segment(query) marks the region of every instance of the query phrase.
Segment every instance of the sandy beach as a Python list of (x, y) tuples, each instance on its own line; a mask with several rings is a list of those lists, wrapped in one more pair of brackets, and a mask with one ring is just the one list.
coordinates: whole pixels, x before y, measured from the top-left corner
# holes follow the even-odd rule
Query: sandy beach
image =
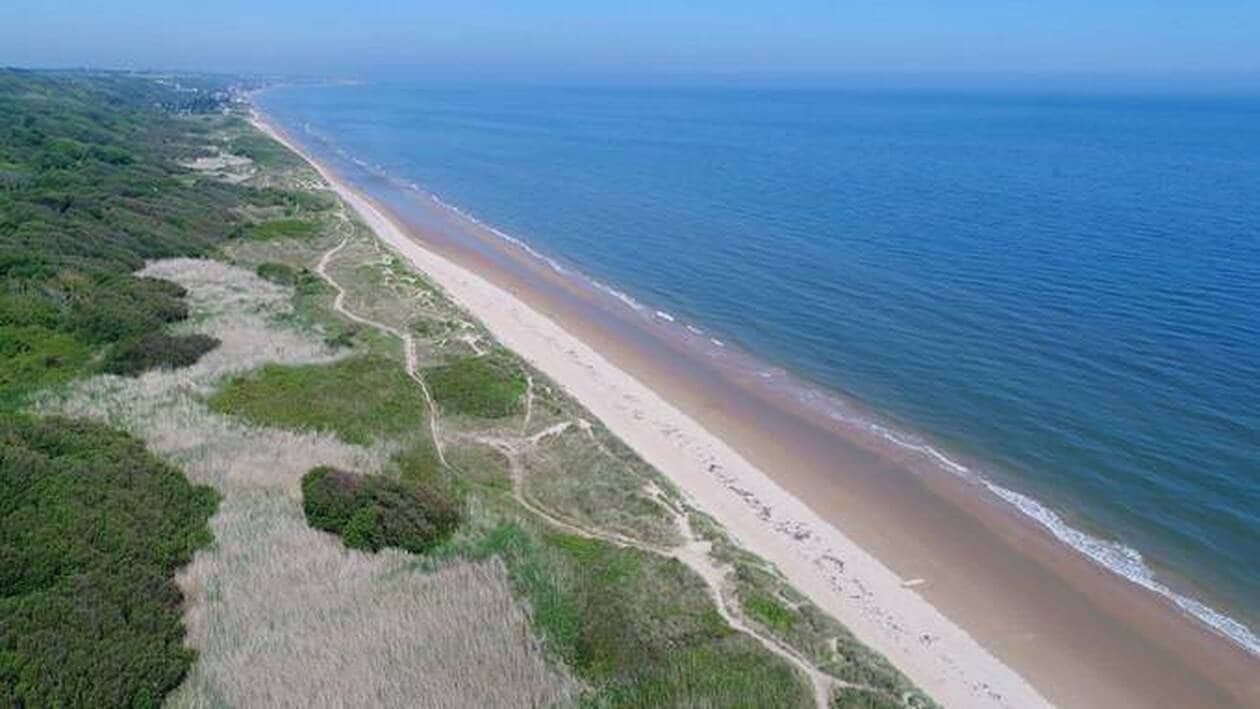
[(706, 371), (678, 356), (669, 343), (634, 337), (601, 321), (559, 283), (422, 228), (360, 192), (321, 165), (262, 116), (254, 114), (257, 126), (305, 157), (380, 238), (434, 280), (500, 340), (562, 386), (753, 552), (773, 562), (799, 589), (889, 659), (932, 696), (947, 706), (1260, 706), (1259, 661), (1156, 596), (1095, 565), (1012, 511), (991, 503), (963, 481), (912, 475), (894, 453), (849, 443), (786, 402), (766, 400), (716, 371)]

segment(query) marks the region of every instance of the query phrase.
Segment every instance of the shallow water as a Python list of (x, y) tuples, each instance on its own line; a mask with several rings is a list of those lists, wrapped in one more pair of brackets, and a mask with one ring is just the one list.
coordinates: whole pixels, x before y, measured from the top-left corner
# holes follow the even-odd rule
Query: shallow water
[[(1170, 584), (1256, 628), (1260, 610), (1260, 361), (1260, 98), (758, 90), (751, 89), (438, 91), (395, 85), (284, 88), (263, 94), (260, 104), (298, 135), (435, 195), (551, 258), (558, 268), (584, 272), (658, 320), (740, 348), (809, 381), (880, 413), (882, 432), (947, 467), (963, 465), (985, 476), (1003, 496), (1112, 568), (1148, 584)], [(1242, 642), (1257, 643), (1252, 633), (1192, 606)], [(830, 398), (800, 392), (819, 407), (835, 407)]]

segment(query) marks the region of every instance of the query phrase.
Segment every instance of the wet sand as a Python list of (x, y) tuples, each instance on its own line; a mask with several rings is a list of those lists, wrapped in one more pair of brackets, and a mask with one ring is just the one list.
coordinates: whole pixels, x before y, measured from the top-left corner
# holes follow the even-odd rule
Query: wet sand
[[(900, 451), (851, 438), (807, 408), (758, 386), (739, 370), (705, 358), (646, 323), (625, 316), (528, 255), (472, 223), (451, 223), (412, 196), (390, 189), (373, 190), (375, 202), (341, 182), (339, 189), (387, 242), (391, 229), (423, 250), (413, 254), (395, 244), (503, 340), (575, 394), (615, 432), (702, 503), (750, 548), (775, 562), (805, 591), (942, 701), (963, 705), (1027, 706), (1044, 700), (1068, 706), (1260, 706), (1260, 661), (1160, 597), (1094, 564), (972, 482), (915, 469)], [(624, 411), (602, 410), (609, 403), (584, 399), (573, 373), (518, 330), (523, 323), (542, 331), (528, 316), (548, 320), (562, 333), (547, 335), (570, 355), (587, 346), (594, 354), (581, 362), (592, 371), (604, 363), (661, 398), (684, 421), (671, 436), (684, 438), (682, 455), (658, 444), (643, 430), (670, 418), (668, 411), (641, 399)], [(843, 550), (844, 568), (827, 575), (823, 541)], [(707, 435), (719, 440), (718, 453), (689, 460), (687, 455), (708, 445)], [(495, 308), (513, 311), (515, 320), (496, 317)], [(602, 370), (603, 381), (629, 384)], [(774, 483), (758, 489), (760, 473)], [(907, 590), (900, 581), (923, 580)]]

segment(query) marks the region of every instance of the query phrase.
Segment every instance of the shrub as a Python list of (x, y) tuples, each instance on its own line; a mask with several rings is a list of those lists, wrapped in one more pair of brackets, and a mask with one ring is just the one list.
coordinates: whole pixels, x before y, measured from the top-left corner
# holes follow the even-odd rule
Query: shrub
[(295, 285), (297, 281), (297, 272), (291, 267), (283, 263), (267, 262), (259, 265), (256, 270), (257, 275), (265, 280), (279, 285), (290, 286)]
[(191, 663), (194, 653), (184, 646), (180, 612), (183, 598), (173, 579), (176, 570), (212, 538), (207, 522), (217, 506), (217, 495), (210, 488), (190, 485), (180, 472), (156, 459), (134, 438), (99, 425), (56, 418), (34, 420), (0, 417), (0, 706), (157, 706), (164, 695), (178, 685)]
[(425, 370), (425, 377), (429, 384), (434, 398), (440, 405), (456, 413), (487, 418), (499, 418), (514, 414), (517, 410), (519, 401), (525, 390), (526, 384), (519, 371), (509, 358), (499, 353), (486, 356), (468, 356), (455, 359), (446, 364)]
[(456, 502), (443, 491), (432, 485), (380, 476), (360, 475), (324, 466), (310, 470), (302, 479), (303, 505), (307, 521), (312, 527), (340, 535), (348, 547), (373, 551), (389, 546), (420, 554), (448, 536), (460, 522), (460, 513)]
[(206, 353), (218, 346), (221, 342), (216, 338), (202, 334), (180, 335), (174, 336), (159, 332), (149, 334), (120, 344), (113, 349), (106, 360), (104, 367), (107, 372), (128, 376), (135, 376), (147, 370), (156, 368), (171, 369), (189, 366), (195, 363)]
[(64, 382), (84, 370), (92, 355), (90, 346), (70, 334), (38, 326), (14, 327), (0, 325), (0, 403), (20, 399), (27, 393), (42, 386)]

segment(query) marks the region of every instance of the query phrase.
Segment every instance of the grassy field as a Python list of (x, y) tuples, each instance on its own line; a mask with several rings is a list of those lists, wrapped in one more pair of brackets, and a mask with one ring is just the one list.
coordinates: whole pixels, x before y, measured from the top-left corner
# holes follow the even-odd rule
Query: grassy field
[(351, 358), (329, 364), (296, 366), (266, 365), (259, 370), (231, 380), (209, 400), (212, 410), (239, 415), (257, 424), (334, 433), (349, 443), (363, 444), (383, 436), (402, 434), (422, 428), (426, 415), (426, 404), (420, 390), (394, 362), (368, 356)]
[(442, 365), (426, 369), (424, 375), (438, 404), (452, 413), (471, 417), (500, 418), (510, 416), (518, 411), (526, 386), (525, 380), (509, 355), (499, 349), (487, 356), (462, 356)]

